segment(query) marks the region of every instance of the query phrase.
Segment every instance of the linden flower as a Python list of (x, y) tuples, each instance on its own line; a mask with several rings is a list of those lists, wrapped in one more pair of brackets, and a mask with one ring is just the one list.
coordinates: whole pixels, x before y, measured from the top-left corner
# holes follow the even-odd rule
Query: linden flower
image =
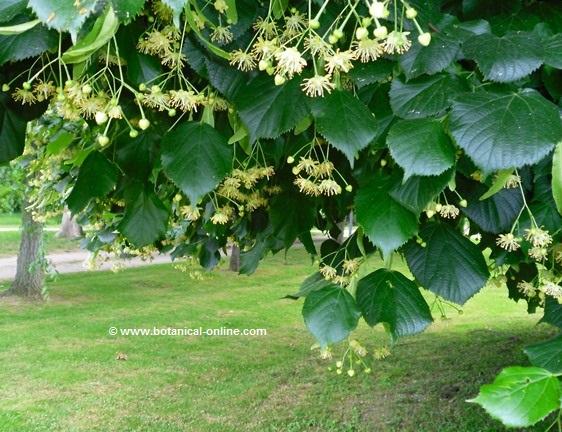
[(263, 17), (259, 17), (257, 21), (255, 23), (253, 27), (257, 32), (260, 32), (267, 36), (271, 36), (275, 35), (277, 31), (277, 27), (275, 22), (272, 20), (268, 18), (269, 19), (264, 19)]
[(318, 55), (323, 57), (329, 52), (330, 46), (322, 37), (316, 34), (306, 39), (305, 44), (305, 49), (310, 51), (313, 56), (317, 56)]
[(214, 7), (219, 13), (223, 13), (224, 14), (228, 10), (228, 6), (225, 0), (216, 0), (214, 3)]
[(519, 291), (519, 292), (528, 297), (534, 297), (536, 294), (536, 290), (535, 286), (530, 283), (526, 281), (522, 281), (517, 284), (517, 287)]
[(346, 73), (353, 68), (352, 60), (356, 57), (352, 51), (341, 51), (338, 49), (333, 55), (329, 55), (325, 57), (326, 64), (325, 68), (330, 76), (335, 70), (340, 71)]
[(312, 196), (317, 196), (321, 193), (318, 186), (313, 182), (310, 180), (299, 177), (294, 182), (294, 183), (299, 189), (301, 193)]
[(439, 214), (443, 217), (448, 219), (452, 219), (456, 218), (459, 214), (460, 213), (459, 209), (455, 206), (450, 204), (445, 204), (447, 205), (442, 205), (439, 211)]
[(517, 175), (513, 174), (509, 176), (505, 184), (505, 187), (508, 188), (518, 188), (521, 182), (521, 178)]
[(538, 227), (534, 227), (529, 229), (525, 230), (525, 237), (528, 241), (532, 243), (533, 246), (538, 247), (542, 247), (550, 245), (552, 242), (552, 238), (548, 232)]
[(344, 260), (343, 265), (344, 272), (347, 274), (351, 274), (357, 271), (361, 263), (361, 260), (357, 258), (349, 260)]
[(31, 90), (27, 90), (22, 88), (17, 88), (12, 94), (12, 96), (14, 100), (22, 103), (23, 104), (34, 104), (37, 100), (37, 99)]
[(520, 248), (519, 239), (515, 237), (511, 232), (507, 234), (500, 234), (496, 240), (496, 244), (505, 250), (511, 252), (516, 250)]
[(297, 33), (306, 28), (307, 22), (305, 16), (301, 13), (297, 11), (293, 14), (285, 18), (285, 29), (291, 33)]
[(541, 288), (542, 290), (545, 294), (555, 298), (555, 299), (560, 300), (562, 299), (562, 287), (554, 283), (549, 281), (544, 284)]
[(354, 50), (355, 57), (359, 59), (363, 63), (374, 61), (380, 57), (384, 52), (382, 45), (376, 40), (368, 38), (365, 38), (360, 40), (353, 42), (352, 47)]
[(211, 34), (211, 41), (221, 44), (225, 44), (230, 43), (233, 39), (233, 35), (229, 27), (219, 26), (217, 26), (213, 31)]
[(38, 101), (42, 101), (47, 99), (55, 93), (56, 89), (54, 85), (51, 81), (45, 82), (44, 81), (40, 81), (35, 85), (35, 89), (34, 89)]
[(366, 348), (361, 345), (357, 340), (353, 339), (349, 343), (350, 348), (360, 357), (364, 357), (368, 354)]
[(275, 38), (270, 40), (262, 38), (263, 37), (258, 37), (258, 39), (253, 46), (252, 51), (253, 55), (259, 59), (268, 59), (275, 55), (280, 49), (278, 45), (278, 40)]
[(234, 50), (230, 55), (230, 65), (235, 66), (240, 70), (245, 72), (253, 70), (255, 67), (255, 61), (252, 54), (245, 52), (241, 50)]
[(319, 186), (318, 186), (321, 193), (328, 196), (332, 196), (341, 194), (342, 190), (341, 186), (335, 181), (331, 179), (325, 179), (320, 182)]
[(546, 248), (534, 246), (535, 247), (530, 248), (528, 252), (529, 257), (538, 262), (542, 262), (543, 261), (547, 258), (548, 252)]
[(295, 168), (295, 174), (297, 174), (304, 170), (308, 175), (310, 175), (314, 173), (318, 164), (318, 162), (317, 161), (312, 159), (313, 158), (307, 158), (301, 157), (299, 162)]
[(193, 111), (197, 112), (197, 106), (201, 104), (202, 100), (201, 96), (190, 90), (170, 90), (170, 105), (183, 111)]
[(391, 354), (390, 350), (386, 347), (382, 347), (382, 348), (375, 349), (373, 353), (373, 357), (377, 360), (382, 360), (390, 356)]
[(325, 92), (330, 93), (334, 89), (334, 85), (327, 76), (317, 75), (311, 78), (304, 79), (301, 85), (306, 95), (310, 97), (323, 97)]
[(331, 175), (334, 169), (334, 166), (332, 162), (328, 160), (325, 160), (317, 165), (314, 170), (314, 175), (318, 177), (327, 177)]
[(169, 34), (165, 34), (157, 30), (153, 30), (146, 35), (145, 39), (139, 42), (137, 46), (140, 51), (146, 54), (156, 55), (163, 56), (167, 54), (172, 51), (172, 46), (173, 40), (171, 39)]
[(337, 270), (333, 267), (326, 265), (322, 265), (324, 266), (320, 267), (319, 272), (323, 275), (325, 279), (329, 280), (334, 279), (337, 275)]
[(303, 69), (307, 64), (306, 59), (305, 61), (300, 52), (294, 47), (289, 47), (278, 53), (275, 56), (278, 62), (277, 68), (278, 72), (284, 75), (291, 77), (295, 74), (301, 73)]
[(227, 223), (228, 223), (229, 219), (228, 215), (220, 211), (217, 211), (211, 218), (211, 222), (216, 225), (223, 225)]
[(187, 205), (179, 208), (179, 213), (181, 216), (185, 218), (189, 221), (195, 221), (199, 219), (200, 217), (200, 212), (198, 208), (197, 207), (193, 207), (189, 205)]
[(325, 347), (320, 350), (320, 358), (323, 360), (328, 360), (332, 359), (332, 353), (330, 348), (329, 347)]
[(386, 2), (377, 1), (373, 1), (370, 5), (369, 8), (369, 12), (372, 17), (377, 19), (384, 18), (388, 17), (389, 13), (390, 13), (386, 5)]
[(406, 37), (411, 33), (407, 32), (400, 32), (395, 30), (390, 32), (387, 37), (383, 44), (385, 52), (389, 54), (402, 54), (409, 50), (411, 46), (411, 41)]

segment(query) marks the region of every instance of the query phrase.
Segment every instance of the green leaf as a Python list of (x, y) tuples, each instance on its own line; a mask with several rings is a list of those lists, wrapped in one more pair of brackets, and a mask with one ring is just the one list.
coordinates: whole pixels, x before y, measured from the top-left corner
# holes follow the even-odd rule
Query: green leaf
[(472, 199), (468, 199), (469, 206), (461, 210), (467, 215), (469, 219), (477, 224), (483, 231), (495, 234), (498, 234), (510, 230), (518, 216), (523, 206), (523, 201), (519, 189), (504, 189), (491, 197), (483, 201)]
[(453, 177), (453, 170), (449, 170), (438, 176), (411, 176), (406, 182), (396, 185), (390, 192), (391, 197), (408, 209), (418, 215), (422, 212), (433, 199), (446, 187)]
[(291, 247), (299, 235), (309, 232), (313, 226), (316, 214), (314, 203), (311, 199), (297, 193), (291, 192), (287, 192), (276, 196), (271, 199), (270, 208), (270, 214), (271, 224), (273, 228), (273, 235), (279, 239), (287, 249)]
[(76, 138), (74, 134), (65, 130), (60, 130), (57, 134), (47, 145), (47, 154), (52, 156), (53, 155), (58, 155), (62, 153), (73, 141)]
[(281, 86), (275, 86), (272, 77), (260, 75), (245, 85), (241, 87), (234, 98), (234, 102), (238, 109), (240, 117), (248, 129), (250, 138), (252, 142), (260, 138), (275, 138), (295, 127), (308, 113), (304, 95), (300, 88), (298, 79), (294, 79)]
[(456, 36), (443, 31), (432, 33), (432, 40), (429, 46), (425, 47), (420, 45), (416, 40), (413, 45), (405, 54), (400, 56), (398, 61), (408, 79), (414, 78), (424, 74), (431, 75), (435, 74), (444, 70), (453, 63), (460, 51), (460, 42)]
[(204, 123), (184, 122), (173, 129), (165, 135), (162, 141), (162, 164), (165, 172), (168, 176), (186, 195), (194, 206), (203, 195), (213, 190), (230, 171), (233, 157), (232, 146), (228, 146), (227, 139), (212, 127)]
[(135, 51), (132, 54), (127, 56), (127, 76), (133, 83), (137, 85), (150, 82), (162, 74), (162, 69), (160, 61), (157, 59), (148, 55)]
[(104, 197), (115, 187), (118, 176), (118, 171), (117, 167), (98, 151), (92, 151), (81, 165), (76, 182), (71, 193), (66, 201), (69, 209), (75, 214), (81, 211), (87, 206), (91, 199)]
[(557, 33), (548, 39), (545, 44), (544, 49), (545, 54), (544, 57), (545, 64), (553, 67), (558, 69), (562, 69), (562, 33)]
[(519, 167), (536, 163), (549, 153), (562, 138), (562, 124), (557, 107), (533, 90), (524, 90), (518, 93), (494, 93), (483, 91), (461, 95), (453, 103), (450, 126), (451, 132), (457, 143), (475, 163), (479, 167), (486, 172)]
[(464, 86), (460, 80), (453, 75), (444, 73), (431, 76), (426, 76), (406, 82), (397, 77), (392, 82), (390, 93), (390, 102), (394, 114), (405, 119), (423, 118), (440, 114), (450, 107), (452, 99), (465, 90)]
[[(414, 78), (423, 74), (432, 75), (446, 69), (459, 57), (461, 52), (460, 48), (463, 41), (476, 34), (487, 33), (491, 31), (488, 23), (482, 20), (469, 22), (460, 23), (457, 18), (450, 15), (445, 15), (437, 24), (435, 19), (430, 19), (428, 23), (437, 31), (432, 33), (432, 40), (429, 46), (423, 47), (416, 40), (412, 47), (405, 54), (400, 56), (398, 61), (408, 79)], [(427, 2), (417, 9), (421, 15), (422, 12), (421, 8), (425, 9), (436, 4), (435, 2)]]
[(97, 18), (90, 32), (82, 38), (62, 55), (62, 60), (66, 63), (72, 64), (84, 62), (94, 53), (108, 43), (116, 33), (119, 26), (119, 20), (110, 6), (103, 15)]
[(8, 22), (18, 15), (24, 12), (27, 7), (28, 0), (3, 0), (0, 3), (0, 23)]
[(128, 22), (137, 16), (142, 10), (146, 1), (147, 0), (111, 0), (113, 7), (118, 18), (123, 22)]
[(229, 24), (233, 25), (237, 23), (238, 21), (238, 16), (236, 4), (236, 0), (225, 0), (225, 2), (227, 6), (226, 14)]
[(311, 292), (320, 290), (333, 285), (331, 282), (327, 281), (324, 277), (320, 272), (316, 272), (305, 279), (302, 283), (298, 292), (294, 294), (287, 295), (285, 298), (296, 299), (308, 296)]
[(450, 139), (444, 130), (440, 121), (429, 119), (415, 119), (411, 120), (401, 120), (392, 126), (387, 137), (387, 145), (393, 158), (405, 171), (405, 180), (414, 175), (426, 176), (439, 175), (453, 166), (455, 162), (455, 148)]
[(330, 94), (321, 98), (311, 98), (310, 103), (312, 114), (316, 121), (317, 130), (334, 147), (342, 152), (348, 159), (353, 167), (354, 159), (358, 152), (368, 146), (377, 134), (377, 123), (369, 108), (350, 93), (342, 90), (335, 90)]
[(355, 203), (358, 223), (363, 229), (370, 241), (382, 251), (383, 255), (387, 256), (417, 233), (418, 222), (415, 214), (398, 203), (389, 194), (390, 190), (398, 183), (390, 178), (377, 175), (360, 186), (355, 199)]
[(139, 184), (135, 184), (131, 191), (128, 191), (128, 198), (125, 209), (125, 214), (119, 226), (120, 231), (131, 243), (137, 247), (141, 247), (149, 245), (153, 243), (164, 235), (166, 231), (169, 213), (163, 203), (153, 191), (153, 186), (149, 184), (143, 186)]
[(475, 60), (486, 79), (499, 82), (509, 82), (518, 80), (528, 75), (540, 67), (543, 62), (543, 47), (539, 37), (533, 33), (527, 32), (511, 32), (502, 37), (498, 37), (492, 34), (484, 34), (475, 36), (467, 40), (463, 46), (463, 51), (466, 57)]
[(47, 26), (55, 29), (61, 32), (69, 32), (75, 36), (78, 31), (89, 15), (94, 11), (98, 0), (92, 0), (83, 3), (79, 3), (71, 1), (51, 0), (29, 0), (29, 6), (35, 13), (40, 20)]
[(379, 59), (375, 62), (361, 63), (356, 64), (350, 71), (349, 74), (356, 84), (358, 88), (361, 88), (374, 83), (386, 82), (391, 78), (394, 65), (392, 61), (385, 59)]
[(483, 385), (478, 396), (469, 401), (480, 405), (493, 417), (500, 420), (508, 427), (525, 427), (533, 425), (540, 421), (553, 411), (560, 407), (561, 390), (560, 383), (555, 375), (544, 369), (533, 367), (510, 367), (505, 369), (497, 376), (492, 384)]
[(562, 142), (559, 142), (554, 153), (552, 167), (552, 191), (553, 197), (558, 211), (562, 216)]
[(25, 144), (27, 121), (6, 106), (8, 97), (6, 94), (0, 94), (0, 164), (8, 162), (14, 159), (22, 154), (24, 149)]
[(0, 65), (9, 62), (13, 62), (40, 55), (46, 51), (52, 50), (57, 47), (58, 39), (57, 33), (49, 30), (42, 25), (34, 27), (23, 33), (10, 36), (0, 36)]
[(0, 36), (11, 36), (20, 34), (25, 32), (33, 28), (41, 22), (41, 21), (37, 19), (19, 24), (7, 26), (0, 27)]
[(419, 233), (425, 244), (425, 248), (413, 241), (408, 244), (404, 250), (409, 269), (422, 286), (445, 299), (462, 305), (482, 288), (486, 283), (489, 277), (489, 272), (484, 258), (479, 248), (468, 239), (446, 224), (433, 223), (427, 226)]
[(411, 335), (423, 331), (433, 320), (428, 306), (416, 284), (407, 278), (399, 272), (384, 269), (380, 269), (360, 279), (357, 286), (357, 303), (366, 322), (372, 327), (382, 322), (387, 325), (394, 339), (403, 336)]
[(361, 314), (356, 304), (354, 299), (348, 291), (334, 284), (319, 290), (311, 292), (306, 298), (304, 303), (302, 312), (306, 326), (323, 348), (329, 344), (338, 342), (346, 338), (356, 327)]
[(485, 200), (491, 197), (496, 194), (502, 190), (513, 173), (513, 169), (507, 169), (505, 170), (500, 170), (497, 174), (492, 185), (490, 187), (479, 199), (481, 200)]
[(543, 368), (553, 373), (558, 374), (562, 374), (562, 334), (559, 335), (549, 340), (539, 343), (527, 346), (524, 350), (525, 354), (529, 357), (530, 362), (535, 366)]
[(540, 322), (549, 324), (557, 327), (562, 329), (562, 304), (558, 303), (558, 301), (552, 298), (548, 297), (545, 301), (544, 315)]

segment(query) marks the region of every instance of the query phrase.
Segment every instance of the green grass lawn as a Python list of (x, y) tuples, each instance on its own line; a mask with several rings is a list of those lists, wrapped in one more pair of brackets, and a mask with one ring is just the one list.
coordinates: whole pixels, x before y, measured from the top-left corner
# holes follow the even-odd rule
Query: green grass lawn
[[(464, 401), (475, 395), (480, 384), (490, 381), (504, 365), (527, 364), (521, 349), (525, 344), (550, 337), (554, 330), (535, 324), (539, 316), (527, 316), (523, 307), (508, 300), (504, 289), (487, 288), (467, 304), (462, 315), (450, 310), (450, 319), (442, 320), (436, 312), (436, 323), (420, 336), (400, 340), (390, 358), (374, 363), (372, 375), (340, 376), (326, 369), (333, 362), (321, 360), (309, 349), (314, 342), (304, 326), (300, 313), (301, 303), (283, 299), (314, 269), (302, 250), (290, 253), (285, 263), (282, 256), (267, 259), (253, 277), (238, 276), (220, 269), (197, 281), (165, 264), (115, 273), (66, 274), (50, 285), (50, 300), (45, 304), (29, 304), (11, 299), (0, 299), (0, 431), (61, 431), (359, 431), (496, 432), (505, 430), (478, 407)], [(191, 336), (131, 337), (107, 335), (109, 326), (124, 327), (267, 328), (266, 337), (197, 337)], [(381, 347), (387, 341), (380, 326), (374, 330), (361, 326), (356, 335), (368, 348)], [(127, 361), (116, 360), (117, 353), (127, 354)]]
[[(21, 215), (18, 213), (13, 213), (11, 214), (0, 214), (0, 227), (19, 227), (21, 223)], [(60, 222), (60, 217), (56, 218), (52, 218), (47, 221), (47, 226), (52, 226), (57, 227)]]
[[(44, 240), (45, 250), (50, 253), (55, 252), (75, 251), (79, 249), (80, 240), (62, 239), (56, 237), (56, 232), (50, 231), (44, 232)], [(19, 231), (0, 231), (0, 257), (12, 256), (18, 253), (21, 236)], [(7, 228), (12, 229), (19, 228), (21, 223), (21, 214), (0, 214), (0, 228)], [(46, 226), (52, 228), (56, 228), (59, 221), (55, 219), (50, 219)]]
[[(79, 250), (80, 240), (72, 239), (59, 238), (56, 236), (56, 232), (44, 232), (44, 246), (47, 253), (58, 252), (74, 251)], [(12, 256), (17, 254), (19, 250), (21, 235), (20, 231), (14, 231), (4, 232), (0, 231), (0, 257)]]

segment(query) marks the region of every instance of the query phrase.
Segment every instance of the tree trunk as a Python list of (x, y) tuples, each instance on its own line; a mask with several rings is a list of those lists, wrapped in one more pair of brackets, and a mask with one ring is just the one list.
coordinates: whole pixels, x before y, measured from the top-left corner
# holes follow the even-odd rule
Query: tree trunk
[(79, 238), (83, 236), (83, 232), (81, 226), (77, 223), (76, 219), (67, 208), (65, 208), (62, 217), (61, 225), (57, 234), (57, 237), (61, 238), (65, 238), (72, 239)]
[(240, 248), (236, 245), (232, 245), (231, 250), (230, 262), (229, 266), (230, 270), (234, 272), (238, 272), (240, 269)]
[(43, 299), (44, 275), (43, 229), (43, 224), (37, 222), (33, 220), (31, 212), (27, 209), (28, 203), (25, 197), (22, 207), (22, 234), (19, 252), (17, 262), (17, 270), (15, 280), (7, 294), (39, 299)]

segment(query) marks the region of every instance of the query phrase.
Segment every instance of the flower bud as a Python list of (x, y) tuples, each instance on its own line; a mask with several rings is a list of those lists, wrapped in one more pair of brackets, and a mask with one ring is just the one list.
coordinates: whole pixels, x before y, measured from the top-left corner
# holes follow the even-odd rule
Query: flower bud
[(417, 12), (414, 8), (410, 7), (406, 9), (406, 17), (409, 19), (413, 19), (417, 17)]
[(108, 118), (108, 117), (106, 113), (102, 111), (99, 111), (95, 113), (95, 120), (98, 125), (101, 125), (107, 122)]
[(355, 34), (357, 40), (362, 40), (368, 37), (369, 32), (368, 31), (365, 27), (358, 27)]
[(428, 32), (427, 32), (420, 34), (418, 37), (418, 42), (423, 46), (427, 46), (430, 44), (431, 40), (431, 34)]
[(385, 27), (387, 26), (381, 26), (374, 29), (373, 34), (377, 39), (382, 39), (386, 38), (388, 34), (388, 29)]
[(274, 78), (274, 81), (275, 85), (279, 86), (282, 85), (286, 82), (286, 80), (282, 75), (276, 74)]
[(320, 22), (318, 20), (314, 19), (309, 21), (309, 27), (314, 30), (318, 29), (320, 26)]
[(104, 147), (109, 144), (109, 137), (108, 137), (105, 135), (99, 135), (97, 139), (99, 144), (103, 147)]
[(150, 122), (149, 120), (145, 118), (141, 118), (138, 123), (139, 127), (141, 130), (145, 130), (150, 126)]

